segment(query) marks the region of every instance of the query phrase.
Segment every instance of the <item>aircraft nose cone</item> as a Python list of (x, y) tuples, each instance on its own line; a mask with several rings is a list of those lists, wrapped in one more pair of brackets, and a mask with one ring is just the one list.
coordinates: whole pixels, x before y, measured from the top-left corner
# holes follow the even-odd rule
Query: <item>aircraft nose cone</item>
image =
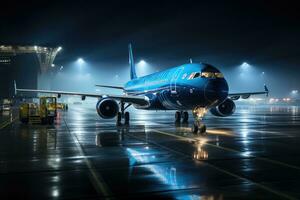
[(212, 103), (216, 104), (222, 102), (227, 98), (228, 94), (228, 85), (225, 79), (218, 79), (220, 80), (214, 79), (210, 79), (212, 80), (208, 80), (204, 90), (205, 99), (211, 103)]

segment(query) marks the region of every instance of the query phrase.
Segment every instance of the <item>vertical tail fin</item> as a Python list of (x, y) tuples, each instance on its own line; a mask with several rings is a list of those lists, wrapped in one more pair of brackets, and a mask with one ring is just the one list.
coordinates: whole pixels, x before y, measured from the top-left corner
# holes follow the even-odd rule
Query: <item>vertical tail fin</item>
[(129, 54), (129, 58), (130, 72), (130, 76), (131, 80), (137, 78), (135, 67), (135, 66), (132, 50), (132, 46), (130, 43), (128, 46)]

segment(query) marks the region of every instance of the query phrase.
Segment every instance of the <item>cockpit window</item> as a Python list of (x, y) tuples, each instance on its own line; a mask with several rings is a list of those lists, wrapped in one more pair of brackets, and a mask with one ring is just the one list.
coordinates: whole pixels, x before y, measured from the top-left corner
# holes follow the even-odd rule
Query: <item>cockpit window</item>
[(224, 78), (224, 75), (222, 73), (218, 72), (219, 73), (215, 73), (216, 78)]
[(191, 73), (191, 74), (188, 79), (191, 80), (189, 79), (194, 79), (199, 77), (206, 78), (224, 78), (224, 75), (222, 73), (218, 72), (195, 72)]
[(198, 72), (196, 73), (195, 74), (193, 78), (201, 77), (200, 76), (200, 74), (202, 73)]
[(195, 74), (195, 72), (191, 73), (188, 79), (188, 80), (193, 79), (193, 78)]
[(210, 78), (214, 78), (214, 76), (215, 76), (213, 72), (202, 72), (201, 75), (201, 77)]

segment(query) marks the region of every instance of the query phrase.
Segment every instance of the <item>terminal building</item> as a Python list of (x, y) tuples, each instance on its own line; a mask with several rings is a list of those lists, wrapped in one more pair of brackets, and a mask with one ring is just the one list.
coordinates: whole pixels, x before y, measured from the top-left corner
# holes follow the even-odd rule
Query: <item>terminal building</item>
[(11, 58), (9, 57), (5, 57), (1, 56), (0, 59), (0, 72), (1, 76), (0, 81), (0, 98), (9, 98), (13, 96), (14, 94), (13, 85), (14, 79), (20, 85), (25, 88), (30, 88), (37, 89), (38, 87), (38, 82), (39, 64), (37, 60), (33, 54), (27, 54), (25, 55), (18, 55)]
[[(56, 55), (61, 49), (61, 47), (53, 48), (49, 47), (31, 46), (9, 46), (1, 45), (0, 48), (0, 98), (10, 98), (14, 96), (14, 88), (13, 84), (15, 79), (18, 86), (21, 86), (22, 88), (39, 89), (39, 88), (50, 89), (50, 80), (47, 80), (47, 75), (51, 69), (54, 60)], [(28, 94), (31, 96), (36, 94)]]

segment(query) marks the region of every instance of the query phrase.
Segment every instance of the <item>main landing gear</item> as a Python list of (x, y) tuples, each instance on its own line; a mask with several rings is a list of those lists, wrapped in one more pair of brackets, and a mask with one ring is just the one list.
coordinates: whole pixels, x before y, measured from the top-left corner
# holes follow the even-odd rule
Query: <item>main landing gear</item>
[(116, 121), (116, 125), (119, 126), (123, 125), (122, 124), (122, 117), (124, 120), (124, 125), (129, 125), (130, 117), (130, 116), (129, 112), (125, 112), (126, 109), (130, 106), (132, 105), (130, 104), (128, 104), (125, 108), (125, 104), (124, 102), (120, 102), (121, 111), (117, 113)]
[(177, 111), (175, 114), (175, 123), (180, 123), (181, 121), (182, 118), (182, 123), (188, 123), (188, 121), (189, 115), (187, 111)]
[(194, 108), (192, 112), (195, 120), (192, 128), (192, 132), (195, 134), (201, 133), (199, 134), (205, 134), (206, 132), (206, 126), (202, 121), (203, 117), (206, 113), (207, 112), (206, 108), (202, 107), (197, 107), (195, 108)]

